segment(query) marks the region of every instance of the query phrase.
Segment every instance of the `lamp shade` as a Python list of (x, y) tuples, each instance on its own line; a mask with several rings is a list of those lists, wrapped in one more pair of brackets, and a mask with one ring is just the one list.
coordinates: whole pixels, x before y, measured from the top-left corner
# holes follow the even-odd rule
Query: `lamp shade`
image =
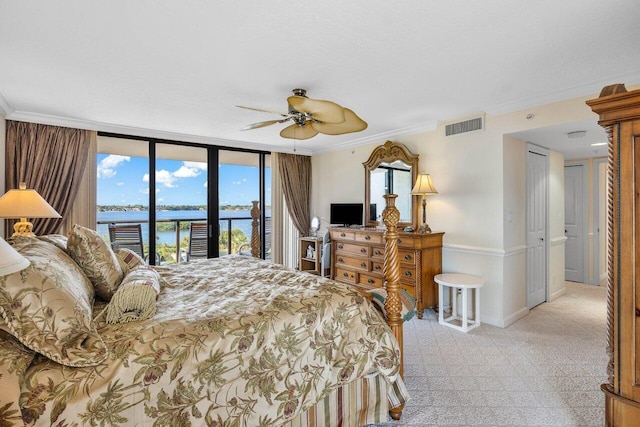
[(438, 194), (437, 190), (434, 187), (429, 174), (419, 174), (417, 178), (414, 186), (411, 193), (413, 195), (423, 195)]
[(61, 218), (60, 214), (50, 205), (33, 189), (26, 189), (25, 183), (20, 183), (19, 189), (13, 189), (6, 192), (0, 199), (0, 218)]
[(22, 270), (26, 268), (30, 265), (29, 261), (19, 253), (3, 239), (0, 236), (0, 276), (8, 275)]

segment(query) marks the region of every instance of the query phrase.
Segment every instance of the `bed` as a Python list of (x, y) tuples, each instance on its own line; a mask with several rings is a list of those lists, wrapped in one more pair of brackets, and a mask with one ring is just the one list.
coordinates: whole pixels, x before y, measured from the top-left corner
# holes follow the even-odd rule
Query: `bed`
[[(0, 416), (0, 426), (148, 425), (161, 426), (259, 426), (364, 425), (388, 421), (389, 414), (397, 420), (408, 397), (402, 378), (402, 326), (398, 279), (394, 232), (396, 217), (390, 208), (387, 237), (389, 258), (385, 263), (387, 282), (386, 321), (363, 294), (350, 286), (244, 255), (235, 255), (149, 269), (125, 252), (111, 255), (87, 230), (80, 229), (67, 240), (61, 237), (12, 239), (11, 244), (32, 263), (25, 271), (0, 278)], [(141, 289), (153, 300), (152, 313), (137, 309), (110, 319), (116, 301), (135, 305)], [(119, 285), (108, 284), (114, 271), (93, 265), (115, 261), (121, 269)], [(85, 242), (85, 253), (77, 254), (78, 241)]]

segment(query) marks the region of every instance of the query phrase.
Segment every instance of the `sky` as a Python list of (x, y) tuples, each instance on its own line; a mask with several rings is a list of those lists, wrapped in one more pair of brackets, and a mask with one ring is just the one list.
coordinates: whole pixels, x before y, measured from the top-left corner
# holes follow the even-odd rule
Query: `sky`
[[(148, 205), (149, 184), (148, 165), (148, 158), (128, 156), (97, 154), (97, 205)], [(207, 195), (207, 163), (157, 159), (156, 164), (156, 205), (206, 205)], [(251, 205), (251, 201), (259, 199), (259, 167), (221, 164), (219, 168), (220, 187), (219, 192), (220, 205)], [(271, 182), (270, 169), (266, 171), (266, 204), (270, 206)]]

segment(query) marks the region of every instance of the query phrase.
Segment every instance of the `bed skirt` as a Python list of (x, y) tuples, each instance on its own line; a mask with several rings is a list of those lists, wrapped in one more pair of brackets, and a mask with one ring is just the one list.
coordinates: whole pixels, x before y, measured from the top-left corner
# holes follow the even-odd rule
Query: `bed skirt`
[(390, 384), (381, 376), (375, 373), (360, 380), (342, 386), (295, 419), (282, 425), (286, 427), (339, 427), (364, 426), (375, 424), (385, 423), (390, 420), (389, 409), (405, 404), (409, 397), (404, 384), (400, 378), (394, 384)]

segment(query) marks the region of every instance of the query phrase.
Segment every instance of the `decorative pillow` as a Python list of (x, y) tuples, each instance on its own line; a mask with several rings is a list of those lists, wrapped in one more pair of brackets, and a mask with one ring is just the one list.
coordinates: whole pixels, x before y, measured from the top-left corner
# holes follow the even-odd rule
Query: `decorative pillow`
[(67, 236), (66, 236), (59, 234), (48, 234), (50, 235), (36, 236), (40, 239), (47, 242), (51, 243), (55, 245), (59, 248), (66, 252), (67, 250)]
[(28, 349), (18, 342), (7, 332), (0, 330), (0, 391), (0, 425), (7, 426), (18, 425), (23, 425), (22, 414), (18, 403), (19, 399), (25, 371), (31, 363), (35, 355), (32, 351)]
[[(400, 299), (402, 303), (401, 317), (403, 321), (407, 321), (417, 314), (416, 305), (416, 301), (405, 289), (401, 289), (399, 293)], [(386, 302), (387, 292), (385, 288), (376, 288), (367, 291), (373, 295), (372, 301), (375, 306), (379, 309), (386, 319), (386, 312), (384, 308), (385, 300)]]
[(6, 324), (5, 328), (24, 345), (56, 362), (68, 366), (93, 366), (103, 361), (107, 355), (107, 350), (92, 321), (92, 305), (94, 297), (93, 287), (81, 270), (69, 256), (53, 244), (34, 238), (21, 238), (9, 240), (13, 247), (30, 261), (30, 266), (23, 270), (0, 278), (0, 314)]
[(120, 286), (113, 296), (106, 309), (106, 321), (109, 323), (123, 323), (144, 320), (153, 317), (156, 311), (156, 302), (157, 296), (160, 291), (160, 275), (154, 270), (147, 266), (138, 266), (131, 271), (123, 280)]
[(112, 297), (120, 284), (124, 275), (121, 267), (115, 254), (107, 242), (99, 236), (96, 231), (75, 224), (69, 235), (67, 247), (68, 252), (75, 261), (81, 268), (94, 285), (96, 294), (107, 301)]
[(133, 251), (129, 249), (125, 248), (119, 248), (114, 251), (124, 275), (125, 276), (132, 270), (136, 267), (142, 265), (142, 266), (146, 265), (145, 260)]

